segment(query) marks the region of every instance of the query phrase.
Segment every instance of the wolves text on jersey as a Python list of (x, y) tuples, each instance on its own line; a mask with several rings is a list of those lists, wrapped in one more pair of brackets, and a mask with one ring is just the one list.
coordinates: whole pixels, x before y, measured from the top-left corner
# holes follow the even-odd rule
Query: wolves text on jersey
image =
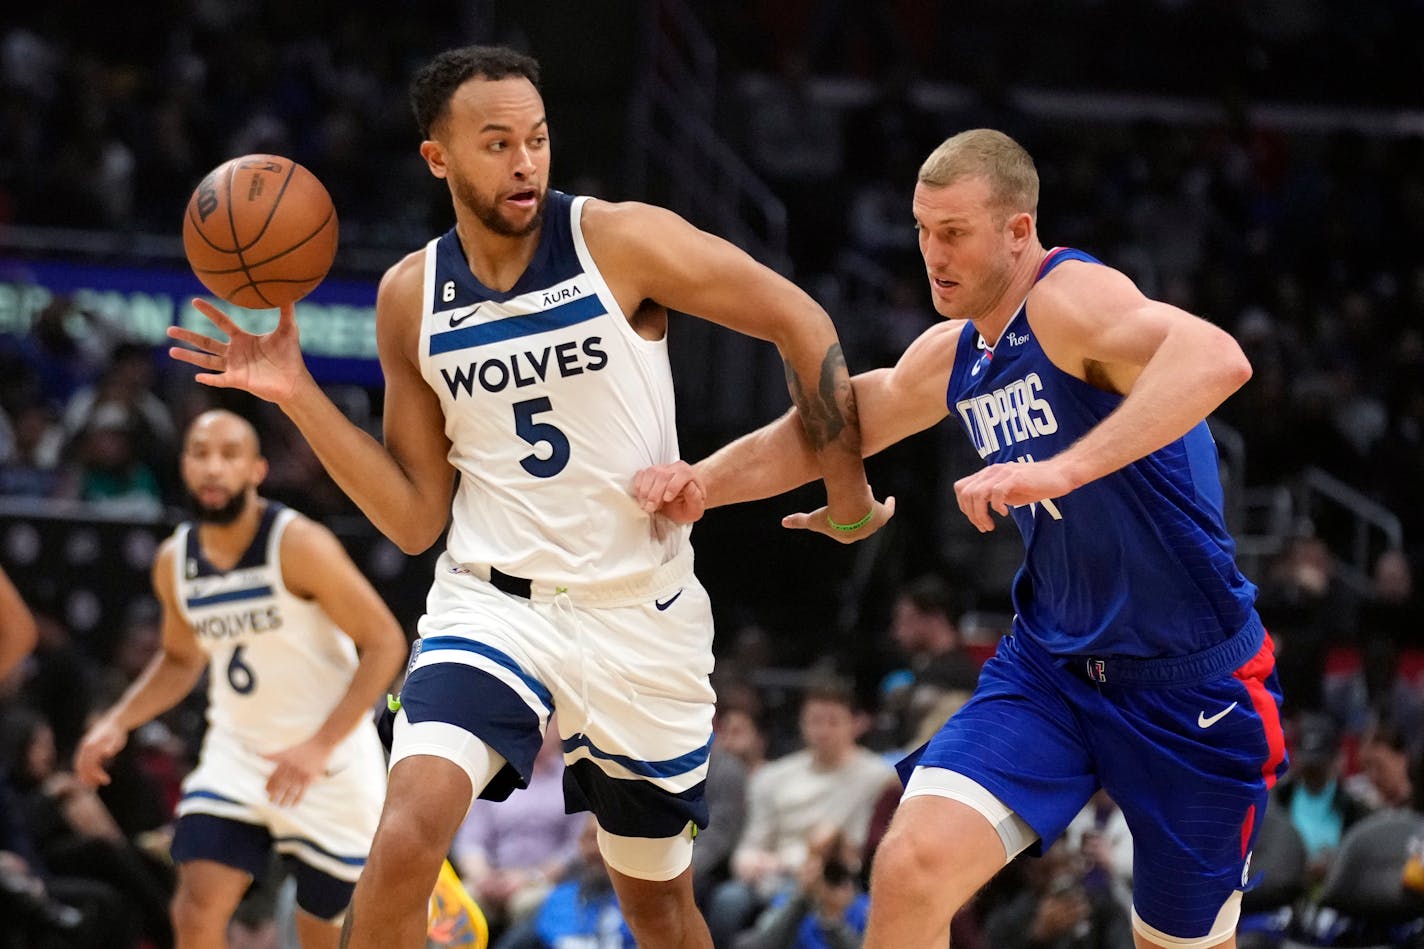
[(272, 604), (263, 607), (251, 608), (205, 617), (192, 623), (194, 631), (200, 638), (218, 640), (237, 638), (249, 633), (258, 634), (280, 629), (284, 623), (278, 605)]
[(592, 336), (579, 341), (571, 340), (537, 350), (527, 350), (502, 357), (471, 361), (452, 370), (439, 369), (453, 398), (473, 395), (475, 383), (488, 392), (497, 393), (512, 385), (521, 388), (543, 382), (555, 373), (563, 378), (603, 369), (608, 363), (607, 352), (601, 347), (602, 337)]
[(980, 456), (986, 459), (1004, 447), (1025, 442), (1039, 436), (1052, 434), (1058, 430), (1058, 422), (1049, 402), (1041, 396), (1043, 384), (1037, 372), (1029, 372), (1024, 378), (1014, 380), (991, 392), (959, 400), (955, 406)]

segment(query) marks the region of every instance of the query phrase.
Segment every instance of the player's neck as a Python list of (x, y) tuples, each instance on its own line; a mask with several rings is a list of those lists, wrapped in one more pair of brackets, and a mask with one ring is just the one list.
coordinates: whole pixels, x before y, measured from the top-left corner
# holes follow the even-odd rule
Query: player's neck
[(255, 538), (267, 501), (256, 497), (233, 522), (226, 524), (198, 523), (198, 539), (203, 555), (213, 566), (223, 570), (228, 570), (235, 566)]
[(970, 318), (977, 332), (991, 346), (995, 344), (1024, 303), (1037, 278), (1038, 272), (1047, 253), (1039, 241), (1035, 238), (1013, 264), (1009, 278), (1003, 290), (984, 315)]
[(539, 245), (542, 225), (526, 236), (512, 237), (494, 232), (471, 216), (457, 213), (456, 231), (465, 257), (472, 273), (485, 287), (498, 292), (506, 292), (511, 289), (528, 267)]

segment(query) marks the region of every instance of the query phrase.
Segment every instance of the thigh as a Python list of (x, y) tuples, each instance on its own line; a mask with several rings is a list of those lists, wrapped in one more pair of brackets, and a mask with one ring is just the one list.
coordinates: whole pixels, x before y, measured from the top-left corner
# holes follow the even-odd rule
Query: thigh
[(292, 858), (324, 875), (349, 884), (354, 882), (365, 865), (381, 811), (386, 788), (385, 767), (379, 744), (369, 726), (364, 725), (334, 754), (328, 775), (312, 782), (299, 803), (289, 808), (273, 808), (269, 822), (276, 850), (285, 857)]
[(1063, 831), (1099, 786), (1077, 705), (1084, 697), (1073, 692), (1090, 686), (1052, 668), (1044, 669), (1023, 652), (1009, 636), (983, 668), (975, 693), (924, 746), (897, 765), (904, 781), (916, 766), (943, 768), (974, 780), (1025, 821), (1038, 835), (1045, 850)]
[(689, 578), (680, 588), (661, 592), (644, 604), (614, 608), (577, 610), (566, 622), (579, 624), (570, 634), (583, 643), (585, 661), (566, 667), (558, 682), (559, 724), (566, 762), (565, 787), (572, 806), (592, 810), (606, 832), (629, 837), (670, 837), (683, 833), (689, 822), (704, 828), (708, 820), (704, 791), (712, 736), (711, 725), (715, 695), (710, 685), (712, 620), (707, 594), (695, 579)]
[(1138, 690), (1117, 696), (1118, 724), (1102, 756), (1102, 782), (1122, 810), (1134, 838), (1134, 907), (1140, 919), (1155, 930), (1177, 938), (1198, 938), (1214, 931), (1216, 918), (1236, 890), (1244, 889), (1250, 880), (1250, 857), (1271, 789), (1286, 765), (1279, 715), (1280, 691), (1268, 656), (1258, 657), (1241, 670), (1204, 685), (1173, 689)]

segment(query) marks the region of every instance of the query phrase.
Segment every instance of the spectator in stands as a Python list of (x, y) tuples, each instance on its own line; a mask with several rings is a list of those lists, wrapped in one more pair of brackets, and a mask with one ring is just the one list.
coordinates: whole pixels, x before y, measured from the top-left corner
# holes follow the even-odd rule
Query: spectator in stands
[(928, 710), (940, 701), (946, 693), (972, 693), (978, 681), (979, 664), (964, 647), (957, 623), (959, 610), (955, 595), (947, 583), (938, 576), (925, 575), (908, 582), (897, 591), (892, 608), (891, 637), (907, 664), (887, 674), (881, 681), (880, 740), (896, 747), (905, 746)]
[(98, 879), (118, 890), (141, 919), (144, 934), (160, 949), (174, 944), (167, 906), (173, 893), (172, 880), (133, 846), (93, 789), (81, 784), (73, 774), (59, 768), (53, 731), (40, 715), (26, 709), (13, 709), (7, 716), (5, 742), (7, 760), (12, 782), (21, 795), (20, 803), (32, 838), (45, 866), (57, 874)]
[(748, 824), (732, 859), (733, 878), (713, 891), (707, 918), (715, 946), (730, 946), (734, 938), (775, 895), (794, 889), (816, 827), (837, 827), (851, 847), (864, 848), (873, 806), (895, 772), (882, 758), (858, 744), (859, 725), (851, 687), (837, 680), (825, 680), (808, 686), (801, 705), (800, 727), (804, 748), (769, 763), (758, 770), (750, 782)]
[(1372, 809), (1411, 807), (1415, 796), (1412, 777), (1411, 753), (1406, 734), (1386, 722), (1372, 728), (1360, 743), (1357, 758), (1360, 771), (1345, 781), (1345, 789)]
[(1342, 781), (1338, 729), (1328, 717), (1317, 713), (1305, 713), (1299, 718), (1290, 752), (1290, 771), (1272, 792), (1272, 806), (1281, 808), (1287, 813), (1305, 845), (1308, 859), (1307, 877), (1315, 884), (1323, 880), (1342, 836), (1350, 827), (1370, 813), (1368, 806), (1345, 788)]
[(1262, 582), (1258, 608), (1278, 645), (1278, 672), (1287, 713), (1301, 710), (1320, 711), (1323, 707), (1322, 686), (1326, 653), (1332, 644), (1350, 641), (1355, 633), (1357, 616), (1355, 600), (1338, 576), (1336, 557), (1320, 537), (1298, 536), (1290, 541), (1285, 551)]
[(69, 497), (89, 503), (111, 515), (148, 519), (159, 517), (162, 511), (162, 491), (154, 471), (139, 457), (135, 432), (128, 411), (116, 405), (104, 403), (89, 417), (74, 443), (73, 457), (65, 477), (68, 486), (61, 492)]
[(777, 895), (752, 928), (737, 935), (732, 949), (856, 949), (860, 946), (868, 916), (868, 901), (858, 850), (850, 845), (836, 827), (821, 827), (811, 834), (807, 853), (797, 877), (797, 887)]
[(709, 826), (697, 835), (692, 859), (695, 896), (699, 905), (705, 908), (713, 888), (728, 878), (732, 853), (740, 841), (746, 825), (748, 806), (748, 773), (741, 758), (721, 746), (720, 741), (715, 741), (710, 753), (706, 792), (709, 814)]
[(1132, 906), (1133, 848), (1132, 835), (1122, 811), (1104, 789), (1099, 789), (1085, 807), (1069, 825), (1064, 836), (1068, 849), (1079, 854), (1084, 864), (1083, 885), (1089, 891), (1106, 893), (1126, 909)]
[(13, 416), (14, 445), (9, 459), (0, 464), (0, 496), (43, 498), (55, 496), (60, 487), (59, 459), (63, 440), (62, 431), (54, 419), (53, 413), (47, 404), (41, 401), (31, 401), (19, 408)]
[(565, 879), (549, 892), (530, 919), (495, 941), (495, 949), (575, 949), (580, 946), (601, 949), (635, 949), (636, 944), (623, 916), (597, 844), (598, 821), (590, 815), (579, 814), (578, 858)]
[(0, 940), (16, 937), (16, 949), (136, 949), (140, 932), (138, 914), (116, 887), (83, 874), (72, 877), (56, 874), (47, 867), (31, 824), (19, 775), (24, 756), (19, 728), (12, 723), (17, 710), (11, 709), (0, 722), (4, 740), (0, 748), (0, 921)]
[(742, 704), (727, 704), (719, 701), (714, 721), (715, 748), (719, 748), (739, 760), (749, 780), (765, 764), (768, 742), (766, 732), (756, 711)]
[(484, 800), (474, 801), (451, 846), (455, 865), (468, 889), (496, 929), (519, 922), (530, 915), (577, 861), (580, 831), (585, 825), (584, 814), (565, 814), (563, 790), (564, 765), (557, 723), (552, 719), (537, 754), (528, 786), (500, 804)]
[(170, 410), (155, 390), (157, 381), (152, 348), (137, 343), (124, 342), (115, 346), (98, 380), (76, 392), (65, 406), (61, 424), (67, 440), (81, 438), (101, 413), (127, 430), (133, 442), (135, 455), (152, 473), (171, 469), (177, 445), (177, 428)]
[(990, 913), (984, 926), (988, 944), (995, 949), (1132, 949), (1134, 943), (1129, 912), (1107, 891), (1090, 889), (1086, 884), (1086, 866), (1075, 851), (1061, 839), (1041, 858), (1015, 861), (1021, 872), (1024, 885), (1020, 892)]
[(1424, 648), (1424, 610), (1415, 594), (1412, 564), (1403, 549), (1389, 549), (1380, 554), (1373, 566), (1370, 591), (1361, 604), (1359, 639), (1364, 656), (1366, 684), (1372, 705), (1380, 706), (1394, 700), (1395, 674), (1401, 650)]

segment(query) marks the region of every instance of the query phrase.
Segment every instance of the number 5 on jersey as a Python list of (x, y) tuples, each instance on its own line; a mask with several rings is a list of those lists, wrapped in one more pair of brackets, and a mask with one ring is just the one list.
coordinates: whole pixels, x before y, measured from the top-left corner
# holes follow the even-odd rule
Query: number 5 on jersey
[(524, 470), (535, 477), (546, 478), (556, 475), (568, 464), (570, 456), (570, 443), (563, 431), (551, 423), (534, 421), (535, 415), (552, 411), (551, 401), (547, 396), (515, 403), (513, 407), (516, 434), (531, 445), (538, 447), (541, 443), (549, 445), (549, 456), (542, 459), (537, 451), (522, 458), (520, 463)]

